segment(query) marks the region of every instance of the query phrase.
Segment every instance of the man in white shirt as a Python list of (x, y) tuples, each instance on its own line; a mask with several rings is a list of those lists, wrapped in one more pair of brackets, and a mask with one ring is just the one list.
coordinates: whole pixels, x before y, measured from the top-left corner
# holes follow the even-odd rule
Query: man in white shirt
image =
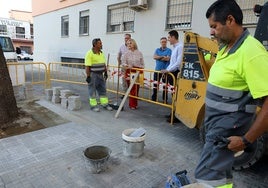
[[(162, 73), (170, 73), (174, 75), (176, 82), (177, 76), (180, 70), (180, 66), (182, 61), (183, 55), (183, 43), (181, 42), (179, 42), (179, 35), (177, 31), (175, 30), (171, 30), (168, 34), (168, 40), (170, 43), (170, 45), (173, 45), (172, 53), (170, 58), (170, 62), (169, 66), (165, 69), (161, 70)], [(175, 84), (173, 79), (171, 76), (167, 76), (167, 80), (170, 85), (175, 86)], [(171, 120), (171, 115), (169, 115), (167, 120), (169, 123)], [(176, 117), (174, 120), (174, 123), (179, 121)]]
[[(173, 45), (172, 53), (170, 58), (170, 62), (169, 66), (165, 69), (161, 70), (162, 73), (169, 73), (169, 72), (173, 74), (175, 78), (177, 78), (177, 74), (179, 73), (183, 55), (183, 43), (179, 42), (179, 35), (177, 31), (175, 30), (173, 30), (168, 33), (168, 40), (170, 43), (170, 45)], [(170, 85), (176, 84), (174, 82), (173, 84), (173, 79), (169, 78), (168, 79)]]

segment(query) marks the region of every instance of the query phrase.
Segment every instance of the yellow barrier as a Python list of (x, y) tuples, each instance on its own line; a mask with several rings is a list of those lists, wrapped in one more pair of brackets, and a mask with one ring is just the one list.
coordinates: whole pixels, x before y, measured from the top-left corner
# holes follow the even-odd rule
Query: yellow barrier
[[(174, 112), (174, 106), (175, 102), (176, 90), (174, 86), (167, 84), (167, 76), (164, 80), (164, 83), (155, 81), (154, 80), (154, 72), (159, 76), (160, 72), (158, 71), (144, 69), (135, 69), (137, 70), (142, 70), (143, 73), (140, 75), (139, 80), (140, 88), (138, 96), (128, 95), (132, 97), (143, 101), (170, 108), (172, 112)], [(67, 83), (80, 84), (87, 84), (85, 81), (86, 78), (84, 65), (80, 63), (56, 62), (51, 62), (48, 66), (48, 84), (50, 87), (52, 81), (63, 82)], [(118, 95), (124, 95), (124, 92), (121, 86), (122, 77), (124, 76), (120, 71), (120, 70), (117, 66), (109, 65), (108, 75), (108, 79), (106, 83), (107, 91)], [(171, 103), (165, 103), (166, 98), (162, 101), (158, 99), (163, 94), (158, 94), (164, 91), (165, 94), (166, 92), (166, 96), (170, 95), (171, 99)], [(152, 100), (151, 97), (153, 93), (153, 88), (157, 89), (157, 96), (155, 101)], [(173, 83), (176, 83), (176, 79), (172, 74), (168, 73), (171, 78), (173, 79)], [(171, 125), (173, 122), (173, 113), (171, 114)]]
[[(84, 65), (80, 63), (54, 62), (48, 64), (48, 67), (45, 63), (39, 62), (16, 62), (12, 63), (7, 63), (7, 65), (13, 85), (21, 85), (26, 82), (30, 82), (32, 84), (43, 84), (45, 88), (51, 88), (51, 81), (62, 82), (76, 84), (87, 84), (85, 81), (86, 78)], [(130, 96), (146, 102), (155, 104), (170, 108), (173, 113), (174, 111), (174, 106), (175, 102), (176, 90), (173, 86), (167, 84), (167, 76), (161, 81), (158, 82), (154, 80), (154, 74), (156, 74), (157, 80), (161, 80), (159, 76), (160, 76), (160, 72), (158, 71), (143, 69), (139, 69), (133, 68), (134, 71), (138, 70), (143, 73), (140, 74), (138, 84), (140, 84), (139, 95), (135, 96), (129, 95)], [(117, 66), (110, 65), (108, 72), (108, 79), (106, 83), (107, 91), (119, 95), (124, 95), (125, 93), (121, 87), (122, 83), (122, 77), (124, 76), (120, 70)], [(151, 99), (153, 92), (155, 88), (157, 95), (155, 101)], [(166, 103), (167, 96), (171, 97), (171, 103)], [(175, 77), (169, 73), (169, 76), (173, 79), (173, 83), (175, 83)], [(172, 112), (171, 123), (173, 123), (173, 114)], [(165, 94), (165, 98), (162, 98), (163, 93)], [(163, 101), (158, 99), (161, 98), (164, 100)]]
[(41, 62), (20, 62), (22, 63), (14, 62), (8, 62), (7, 65), (12, 83), (13, 86), (23, 85), (26, 82), (28, 82), (34, 85), (39, 84), (43, 84), (44, 86), (44, 88), (48, 88), (48, 80), (47, 73), (48, 73), (46, 64)]

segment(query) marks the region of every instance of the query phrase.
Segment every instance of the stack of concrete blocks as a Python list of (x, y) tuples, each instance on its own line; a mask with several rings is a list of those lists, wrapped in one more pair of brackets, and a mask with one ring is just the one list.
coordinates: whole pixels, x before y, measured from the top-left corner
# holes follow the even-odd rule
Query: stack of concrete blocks
[(45, 96), (47, 101), (52, 101), (53, 91), (53, 89), (45, 89)]
[(25, 99), (33, 99), (34, 96), (33, 91), (33, 87), (31, 82), (25, 82), (23, 85), (25, 95)]
[(69, 96), (68, 99), (68, 110), (73, 110), (71, 111), (76, 110), (82, 109), (81, 108), (82, 105), (81, 101), (80, 96), (76, 95), (71, 95), (73, 96)]
[(53, 103), (61, 103), (60, 93), (60, 89), (61, 91), (63, 88), (59, 86), (57, 87), (53, 87), (52, 90), (53, 88), (52, 102)]
[(68, 105), (68, 97), (74, 94), (71, 90), (60, 90), (60, 92), (61, 106), (66, 109), (67, 109)]

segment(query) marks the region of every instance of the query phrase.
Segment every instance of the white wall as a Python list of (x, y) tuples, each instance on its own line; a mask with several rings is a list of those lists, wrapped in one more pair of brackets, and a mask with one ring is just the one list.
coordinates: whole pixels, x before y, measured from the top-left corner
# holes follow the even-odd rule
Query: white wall
[[(124, 33), (106, 33), (107, 15), (107, 6), (118, 3), (127, 1), (115, 0), (104, 1), (99, 0), (97, 1), (91, 1), (53, 12), (34, 17), (34, 29), (35, 35), (34, 39), (35, 49), (35, 61), (41, 61), (46, 63), (60, 61), (61, 55), (79, 58), (84, 58), (85, 53), (92, 47), (91, 42), (93, 38), (101, 38), (103, 43), (103, 50), (106, 55), (110, 52), (110, 65), (117, 65), (116, 58), (119, 47), (123, 42)], [(135, 13), (135, 18), (134, 31), (132, 36), (136, 41), (140, 50), (142, 51), (145, 59), (146, 69), (154, 69), (155, 62), (152, 58), (154, 51), (159, 45), (159, 39), (163, 36), (167, 36), (168, 31), (165, 28), (167, 1), (163, 0), (149, 0), (149, 8), (148, 10)], [(208, 0), (204, 1), (198, 0), (194, 0), (192, 26), (192, 31), (200, 34), (200, 35), (209, 37), (209, 28), (207, 20), (205, 16), (206, 11), (210, 4), (212, 4), (215, 0)], [(79, 36), (79, 11), (85, 10), (90, 9), (90, 25), (89, 36)], [(61, 38), (61, 16), (65, 15), (69, 15), (69, 38)], [(181, 40), (183, 40), (183, 31), (179, 31)]]

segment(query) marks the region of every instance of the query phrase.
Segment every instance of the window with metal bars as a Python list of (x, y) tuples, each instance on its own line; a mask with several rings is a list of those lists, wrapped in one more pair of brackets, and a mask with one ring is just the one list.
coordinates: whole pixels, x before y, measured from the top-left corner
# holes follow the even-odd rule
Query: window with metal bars
[(107, 32), (125, 32), (125, 31), (129, 32), (134, 31), (134, 25), (135, 11), (130, 9), (128, 6), (128, 2), (126, 3), (121, 3), (113, 5), (108, 6), (107, 28)]
[(192, 18), (192, 14), (193, 0), (168, 0), (167, 7), (167, 14), (166, 29), (180, 29), (191, 28)]
[(82, 11), (80, 12), (79, 25), (79, 35), (89, 35), (89, 10), (84, 10), (86, 11)]
[(23, 27), (16, 27), (16, 38), (25, 38), (25, 28)]
[(63, 16), (61, 18), (61, 36), (64, 37), (68, 37), (69, 35), (69, 16), (67, 15)]
[(0, 34), (5, 35), (7, 35), (7, 26), (5, 25), (0, 25)]
[(258, 20), (258, 17), (254, 15), (253, 8), (256, 3), (257, 4), (263, 5), (267, 0), (253, 0), (255, 1), (249, 0), (236, 0), (236, 1), (242, 10), (243, 14), (243, 24), (246, 25), (256, 25)]

